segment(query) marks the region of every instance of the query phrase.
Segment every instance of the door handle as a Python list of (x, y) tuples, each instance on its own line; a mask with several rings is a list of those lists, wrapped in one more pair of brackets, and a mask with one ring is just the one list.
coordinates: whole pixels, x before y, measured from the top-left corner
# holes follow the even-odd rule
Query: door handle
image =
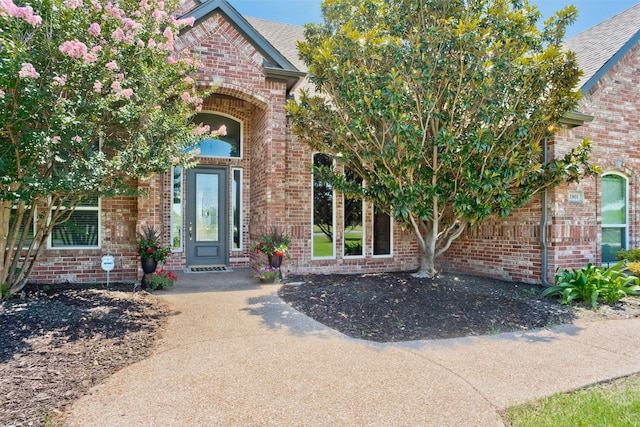
[(192, 222), (191, 224), (190, 222), (188, 230), (189, 234), (189, 240), (191, 241), (193, 240), (192, 236), (193, 230)]

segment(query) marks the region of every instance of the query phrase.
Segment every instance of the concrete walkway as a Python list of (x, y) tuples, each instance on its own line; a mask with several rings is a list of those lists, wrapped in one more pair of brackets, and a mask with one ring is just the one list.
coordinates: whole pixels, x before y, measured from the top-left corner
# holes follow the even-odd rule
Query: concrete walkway
[(278, 285), (257, 285), (248, 269), (230, 273), (195, 274), (183, 275), (172, 290), (158, 294), (170, 304), (171, 312), (167, 328), (155, 353), (147, 359), (119, 371), (76, 403), (72, 409), (69, 425), (78, 426), (501, 426), (498, 411), (527, 400), (634, 373), (640, 372), (640, 319), (585, 323), (532, 332), (508, 333), (485, 337), (378, 344), (350, 338), (321, 325), (287, 306), (277, 296)]

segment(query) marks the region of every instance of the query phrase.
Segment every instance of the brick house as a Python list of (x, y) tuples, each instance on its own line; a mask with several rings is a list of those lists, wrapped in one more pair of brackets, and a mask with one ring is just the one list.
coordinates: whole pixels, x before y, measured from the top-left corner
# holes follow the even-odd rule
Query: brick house
[[(218, 85), (214, 94), (207, 99), (196, 120), (217, 128), (224, 123), (229, 133), (220, 139), (203, 142), (198, 166), (188, 170), (177, 169), (135, 184), (149, 193), (139, 198), (120, 197), (100, 200), (93, 206), (83, 207), (79, 215), (93, 222), (98, 236), (88, 245), (67, 245), (54, 237), (31, 278), (36, 282), (77, 281), (104, 281), (106, 276), (100, 267), (101, 256), (108, 254), (115, 256), (115, 269), (111, 274), (112, 280), (132, 280), (140, 277), (139, 262), (135, 254), (135, 232), (148, 223), (161, 228), (165, 245), (171, 245), (174, 253), (165, 266), (175, 270), (202, 270), (264, 265), (267, 258), (250, 250), (250, 244), (273, 227), (291, 234), (291, 260), (285, 263), (285, 270), (298, 273), (355, 272), (410, 270), (418, 268), (418, 247), (411, 231), (403, 230), (368, 203), (351, 201), (315, 183), (308, 165), (326, 160), (295, 140), (286, 115), (285, 104), (299, 89), (310, 86), (305, 78), (306, 67), (297, 57), (296, 41), (303, 37), (303, 27), (243, 17), (226, 0), (190, 1), (183, 3), (182, 13), (195, 18), (194, 27), (182, 33), (176, 47), (198, 53), (204, 66), (198, 81), (204, 85)], [(543, 269), (549, 278), (558, 266), (580, 266), (607, 258), (616, 247), (639, 246), (637, 197), (633, 190), (637, 184), (640, 160), (637, 148), (640, 136), (639, 53), (640, 4), (567, 41), (567, 47), (575, 50), (586, 73), (581, 84), (583, 95), (579, 113), (567, 113), (565, 128), (548, 145), (549, 158), (587, 135), (595, 141), (594, 157), (603, 167), (604, 175), (575, 186), (558, 188), (533, 200), (509, 218), (496, 219), (467, 232), (439, 262), (443, 269), (539, 283)], [(314, 217), (314, 210), (324, 210), (325, 215)]]
[(567, 40), (564, 47), (576, 53), (578, 61), (584, 73), (579, 84), (582, 96), (578, 109), (582, 114), (568, 114), (564, 129), (558, 132), (553, 141), (548, 141), (548, 155), (550, 159), (565, 152), (567, 147), (574, 145), (584, 138), (593, 140), (592, 161), (602, 167), (602, 176), (582, 181), (579, 185), (561, 186), (537, 197), (526, 206), (507, 218), (494, 219), (470, 231), (452, 246), (444, 263), (448, 269), (502, 278), (508, 280), (538, 283), (545, 280), (552, 282), (557, 267), (578, 268), (590, 263), (610, 263), (616, 260), (614, 252), (621, 248), (640, 247), (640, 195), (638, 189), (640, 174), (640, 3), (615, 16)]

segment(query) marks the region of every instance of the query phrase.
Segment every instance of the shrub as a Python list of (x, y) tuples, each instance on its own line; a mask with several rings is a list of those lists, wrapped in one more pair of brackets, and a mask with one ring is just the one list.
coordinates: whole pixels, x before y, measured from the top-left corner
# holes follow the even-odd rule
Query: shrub
[(615, 254), (618, 259), (626, 260), (629, 262), (639, 262), (640, 260), (640, 248), (633, 248), (635, 249), (624, 250), (624, 249), (616, 252)]
[(640, 276), (640, 262), (630, 262), (626, 265), (629, 270), (630, 270), (632, 274), (636, 276)]
[(610, 304), (615, 303), (629, 294), (640, 294), (640, 281), (637, 277), (628, 275), (622, 272), (625, 263), (622, 261), (608, 268), (595, 266), (590, 264), (583, 268), (571, 271), (564, 269), (555, 276), (554, 286), (550, 287), (543, 291), (542, 296), (562, 296), (562, 304), (568, 304), (574, 301), (582, 301), (595, 309), (598, 301), (605, 301)]

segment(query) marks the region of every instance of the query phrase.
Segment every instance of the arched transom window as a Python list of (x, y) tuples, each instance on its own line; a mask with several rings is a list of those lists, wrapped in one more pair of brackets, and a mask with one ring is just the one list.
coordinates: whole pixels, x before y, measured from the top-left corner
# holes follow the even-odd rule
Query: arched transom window
[(242, 152), (241, 148), (242, 138), (241, 132), (242, 127), (240, 122), (230, 117), (218, 114), (202, 112), (195, 115), (192, 121), (197, 124), (208, 125), (212, 131), (219, 129), (223, 124), (226, 128), (226, 135), (219, 136), (219, 139), (207, 139), (202, 141), (199, 146), (200, 150), (200, 157), (207, 157), (240, 158)]

